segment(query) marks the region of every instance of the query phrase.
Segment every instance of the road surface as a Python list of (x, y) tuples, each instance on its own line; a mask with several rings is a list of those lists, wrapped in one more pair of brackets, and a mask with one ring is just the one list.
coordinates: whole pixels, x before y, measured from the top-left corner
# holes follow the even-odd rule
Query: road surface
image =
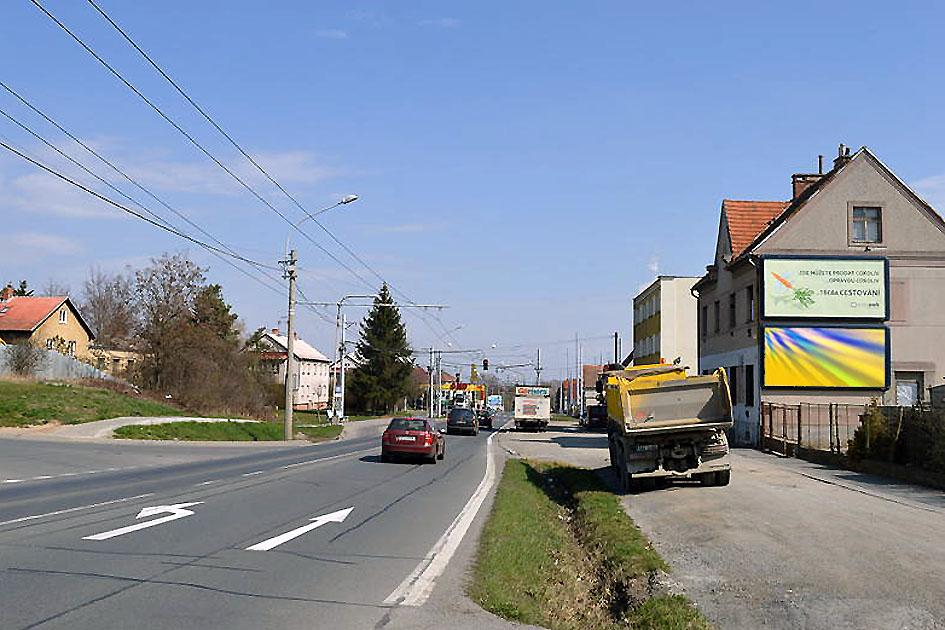
[[(414, 597), (409, 578), (430, 562), (429, 554), (480, 487), (486, 469), (488, 432), (475, 437), (449, 436), (445, 460), (435, 465), (410, 463), (380, 464), (377, 435), (315, 445), (263, 448), (221, 447), (204, 450), (188, 445), (82, 444), (21, 439), (0, 439), (0, 453), (5, 483), (0, 483), (0, 624), (4, 630), (134, 628), (138, 629), (217, 628), (257, 630), (261, 628), (351, 628), (398, 627), (397, 598)], [(169, 464), (154, 460), (161, 451), (176, 461)], [(436, 627), (435, 623), (415, 616), (417, 626)], [(103, 466), (118, 459), (120, 466)]]

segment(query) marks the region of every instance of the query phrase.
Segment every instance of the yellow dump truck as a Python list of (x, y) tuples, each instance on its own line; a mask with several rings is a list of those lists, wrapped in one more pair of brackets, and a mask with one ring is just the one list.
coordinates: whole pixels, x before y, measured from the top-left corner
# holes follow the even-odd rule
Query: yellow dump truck
[(598, 390), (606, 400), (608, 437), (611, 465), (625, 490), (640, 488), (644, 480), (664, 478), (695, 478), (705, 485), (728, 485), (731, 473), (728, 442), (724, 431), (733, 425), (731, 399), (726, 374), (722, 368), (706, 376), (687, 376), (685, 366), (660, 364), (605, 371), (598, 380)]

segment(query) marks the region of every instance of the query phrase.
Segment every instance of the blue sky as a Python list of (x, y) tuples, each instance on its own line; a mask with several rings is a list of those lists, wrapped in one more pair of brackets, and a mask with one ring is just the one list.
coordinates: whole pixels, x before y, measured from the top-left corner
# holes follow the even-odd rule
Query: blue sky
[[(398, 290), (416, 302), (450, 305), (436, 321), (405, 311), (413, 347), (484, 348), (494, 364), (527, 361), (541, 345), (546, 378), (564, 376), (566, 340), (582, 336), (587, 363), (613, 354), (609, 335), (619, 330), (629, 351), (631, 297), (657, 273), (698, 276), (711, 260), (721, 199), (787, 199), (791, 173), (814, 171), (818, 153), (833, 158), (838, 143), (869, 147), (936, 208), (945, 207), (940, 28), (944, 11), (939, 3), (835, 3), (425, 2), (213, 2), (101, 0), (100, 5), (297, 198), (313, 212), (352, 192), (362, 199), (323, 215), (325, 225)], [(288, 227), (135, 97), (27, 0), (16, 0), (0, 9), (0, 78), (214, 236), (249, 257), (272, 264), (281, 257)], [(5, 219), (5, 280), (27, 279), (39, 288), (51, 278), (78, 291), (90, 267), (140, 266), (165, 251), (187, 250), (220, 284), (247, 327), (285, 325), (281, 286), (266, 289), (210, 255), (76, 192), (9, 154), (0, 155), (0, 209)], [(148, 96), (294, 221), (304, 216), (259, 176), (85, 2), (50, 0), (44, 5)], [(293, 237), (303, 268), (299, 284), (309, 299), (328, 302), (370, 288), (298, 236)], [(0, 120), (0, 136), (105, 194), (113, 193), (64, 162), (6, 120)], [(0, 106), (119, 185), (116, 178), (1, 91)], [(300, 333), (327, 353), (333, 328), (305, 309), (300, 314)], [(308, 222), (307, 232), (375, 286), (377, 279)], [(120, 188), (146, 201), (128, 185)]]

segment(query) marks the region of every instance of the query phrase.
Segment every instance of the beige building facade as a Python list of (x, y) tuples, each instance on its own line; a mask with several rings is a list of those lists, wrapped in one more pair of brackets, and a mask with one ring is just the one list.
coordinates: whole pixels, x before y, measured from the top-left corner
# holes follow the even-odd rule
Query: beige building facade
[[(721, 366), (729, 370), (737, 422), (733, 434), (736, 442), (757, 443), (761, 403), (866, 403), (873, 398), (887, 405), (908, 405), (928, 399), (928, 388), (943, 382), (945, 375), (945, 281), (945, 221), (865, 147), (852, 155), (843, 146), (830, 172), (793, 176), (793, 198), (787, 202), (723, 201), (715, 258), (695, 287), (699, 308), (699, 369), (704, 373)], [(823, 318), (810, 321), (761, 319), (762, 282), (779, 280), (761, 277), (762, 264), (773, 257), (827, 259), (876, 259), (888, 261), (888, 315), (871, 319)], [(888, 386), (851, 388), (837, 387), (764, 387), (765, 327), (800, 326), (888, 328)]]
[(698, 364), (697, 331), (697, 302), (691, 288), (700, 278), (662, 275), (633, 298), (634, 365), (656, 364), (663, 360), (671, 362), (677, 359), (693, 373), (697, 373)]
[(63, 354), (84, 360), (89, 359), (89, 346), (95, 336), (82, 318), (78, 310), (68, 297), (46, 297), (12, 296), (12, 286), (7, 286), (0, 293), (0, 337), (7, 343), (30, 343), (34, 346), (58, 351)]

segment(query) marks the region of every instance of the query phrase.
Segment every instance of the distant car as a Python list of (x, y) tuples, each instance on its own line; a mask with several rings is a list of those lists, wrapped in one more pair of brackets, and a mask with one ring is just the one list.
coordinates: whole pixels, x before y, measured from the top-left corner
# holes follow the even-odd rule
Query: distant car
[(443, 459), (445, 455), (445, 438), (442, 432), (436, 429), (427, 419), (419, 418), (393, 418), (382, 435), (381, 444), (381, 462), (391, 461), (394, 456), (405, 456), (422, 457), (431, 464)]
[(447, 433), (456, 433), (461, 432), (476, 435), (479, 431), (479, 426), (475, 412), (471, 408), (455, 407), (449, 411), (447, 419)]
[(588, 405), (586, 413), (586, 417), (581, 419), (580, 423), (589, 428), (597, 428), (606, 426), (607, 422), (607, 415), (606, 406), (602, 405)]
[(493, 428), (493, 424), (494, 412), (488, 408), (483, 408), (476, 411), (479, 427), (485, 427), (491, 429)]

